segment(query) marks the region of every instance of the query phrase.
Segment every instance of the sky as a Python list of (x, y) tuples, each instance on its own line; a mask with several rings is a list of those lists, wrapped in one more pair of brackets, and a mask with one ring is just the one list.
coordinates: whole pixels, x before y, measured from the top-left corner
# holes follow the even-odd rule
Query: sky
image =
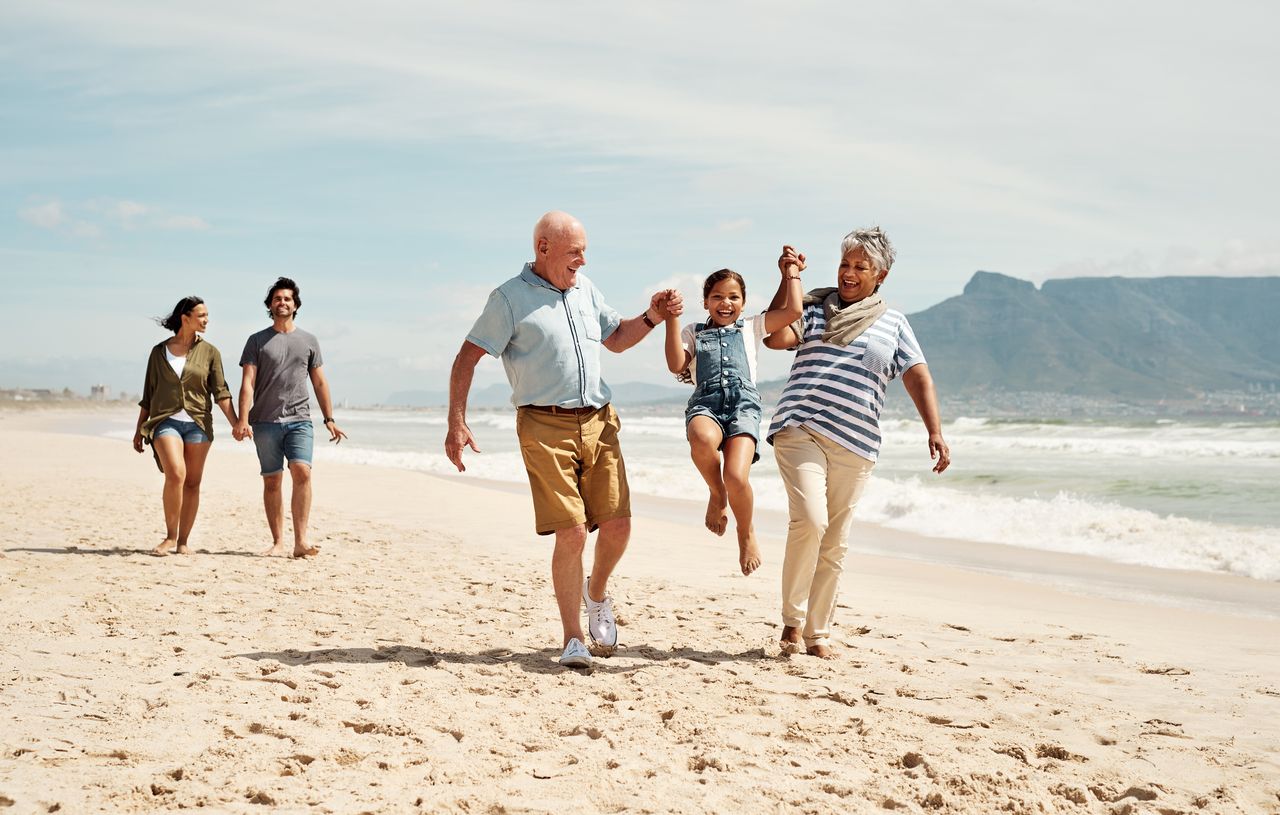
[[(445, 391), (452, 358), (489, 292), (531, 259), (531, 226), (549, 208), (575, 214), (588, 229), (587, 274), (623, 315), (640, 314), (653, 290), (677, 285), (698, 314), (701, 279), (725, 265), (746, 276), (749, 308), (773, 293), (779, 248), (792, 243), (809, 257), (806, 285), (830, 285), (844, 233), (879, 223), (899, 250), (883, 292), (890, 305), (911, 314), (959, 294), (976, 269), (1030, 280), (1099, 275), (1280, 275), (1280, 164), (1275, 155), (1280, 50), (1271, 42), (1280, 14), (1274, 2), (938, 3), (761, 2), (607, 3), (503, 0), (482, 4), (379, 0), (188, 3), (83, 0), (0, 3), (0, 388), (110, 386), (115, 394), (140, 390), (148, 349), (166, 335), (153, 321), (188, 293), (204, 297), (210, 309), (209, 339), (222, 350), (233, 385), (243, 339), (269, 322), (260, 301), (278, 274), (296, 278), (304, 296), (298, 324), (319, 336), (337, 400), (373, 404), (399, 390)], [(668, 383), (659, 331), (604, 365), (608, 381)], [(765, 352), (761, 379), (785, 375), (788, 354)], [(503, 380), (501, 364), (490, 358), (477, 369), (477, 387)]]

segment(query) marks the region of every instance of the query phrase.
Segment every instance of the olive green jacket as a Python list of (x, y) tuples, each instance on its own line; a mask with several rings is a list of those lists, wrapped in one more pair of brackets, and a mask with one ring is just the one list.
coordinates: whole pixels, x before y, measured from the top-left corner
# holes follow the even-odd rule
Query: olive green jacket
[(231, 395), (225, 379), (220, 353), (214, 345), (197, 336), (196, 341), (188, 352), (181, 380), (175, 373), (165, 356), (166, 340), (156, 345), (149, 356), (140, 406), (148, 410), (148, 416), (141, 428), (142, 436), (150, 442), (154, 430), (161, 422), (184, 409), (211, 441), (213, 436), (212, 406), (224, 398), (229, 399)]

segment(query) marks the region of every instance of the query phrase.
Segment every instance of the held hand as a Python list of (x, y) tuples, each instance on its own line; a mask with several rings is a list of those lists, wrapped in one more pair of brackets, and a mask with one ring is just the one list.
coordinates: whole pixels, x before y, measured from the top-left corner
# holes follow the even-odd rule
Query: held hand
[(797, 256), (795, 249), (789, 245), (784, 245), (778, 260), (778, 266), (780, 273), (786, 274), (789, 266), (794, 263)]
[(144, 444), (143, 437), (140, 431), (136, 431), (132, 441), (133, 450), (141, 454), (144, 450)]
[(651, 299), (650, 308), (658, 314), (659, 321), (666, 321), (678, 316), (683, 311), (682, 299), (678, 291), (674, 289), (667, 289), (655, 293)]
[(672, 318), (679, 317), (683, 312), (683, 296), (677, 289), (669, 289), (670, 295), (667, 301), (667, 309)]
[(253, 436), (252, 429), (246, 421), (240, 421), (234, 426), (232, 431), (233, 437), (236, 441), (241, 441), (247, 438), (252, 440)]
[(791, 246), (785, 245), (779, 258), (778, 263), (780, 271), (783, 275), (799, 274), (806, 268), (805, 257), (803, 254), (799, 253)]
[(928, 445), (931, 459), (937, 461), (931, 471), (940, 474), (948, 468), (951, 462), (949, 448), (940, 434), (931, 434), (928, 441)]
[(680, 316), (683, 312), (683, 298), (681, 293), (675, 288), (663, 290), (654, 296), (662, 298), (660, 303), (657, 308), (665, 321)]
[(476, 454), (481, 452), (468, 426), (463, 423), (457, 426), (451, 425), (445, 439), (445, 451), (448, 458), (457, 468), (459, 472), (465, 472), (466, 468), (462, 460), (463, 448), (469, 446)]
[(340, 444), (342, 440), (347, 438), (347, 434), (340, 429), (336, 422), (330, 421), (325, 426), (330, 434), (329, 442)]

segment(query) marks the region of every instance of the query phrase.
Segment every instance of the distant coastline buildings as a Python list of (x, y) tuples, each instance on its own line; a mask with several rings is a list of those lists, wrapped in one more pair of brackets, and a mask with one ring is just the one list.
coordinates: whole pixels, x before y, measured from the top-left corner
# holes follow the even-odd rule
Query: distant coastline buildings
[(61, 391), (45, 388), (0, 388), (0, 403), (11, 402), (51, 402), (90, 401), (97, 402), (130, 401), (132, 397), (128, 394), (122, 393), (113, 400), (110, 385), (92, 385), (88, 397), (64, 387)]

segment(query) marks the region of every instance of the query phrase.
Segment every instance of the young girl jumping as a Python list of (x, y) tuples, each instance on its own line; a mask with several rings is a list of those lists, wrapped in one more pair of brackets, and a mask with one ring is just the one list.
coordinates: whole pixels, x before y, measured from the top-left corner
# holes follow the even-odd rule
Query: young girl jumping
[(682, 331), (675, 317), (667, 319), (665, 353), (669, 370), (679, 375), (687, 373), (695, 388), (686, 410), (686, 426), (692, 459), (711, 492), (704, 522), (710, 531), (722, 536), (727, 526), (726, 505), (732, 509), (736, 523), (741, 573), (749, 575), (762, 564), (752, 525), (753, 495), (748, 479), (749, 468), (758, 457), (762, 405), (756, 385), (757, 351), (764, 338), (801, 317), (803, 294), (799, 276), (804, 267), (803, 256), (787, 256), (788, 263), (779, 265), (786, 282), (786, 298), (780, 308), (743, 318), (747, 287), (741, 275), (727, 268), (708, 276), (703, 286), (704, 306), (708, 312), (708, 321), (685, 325)]

